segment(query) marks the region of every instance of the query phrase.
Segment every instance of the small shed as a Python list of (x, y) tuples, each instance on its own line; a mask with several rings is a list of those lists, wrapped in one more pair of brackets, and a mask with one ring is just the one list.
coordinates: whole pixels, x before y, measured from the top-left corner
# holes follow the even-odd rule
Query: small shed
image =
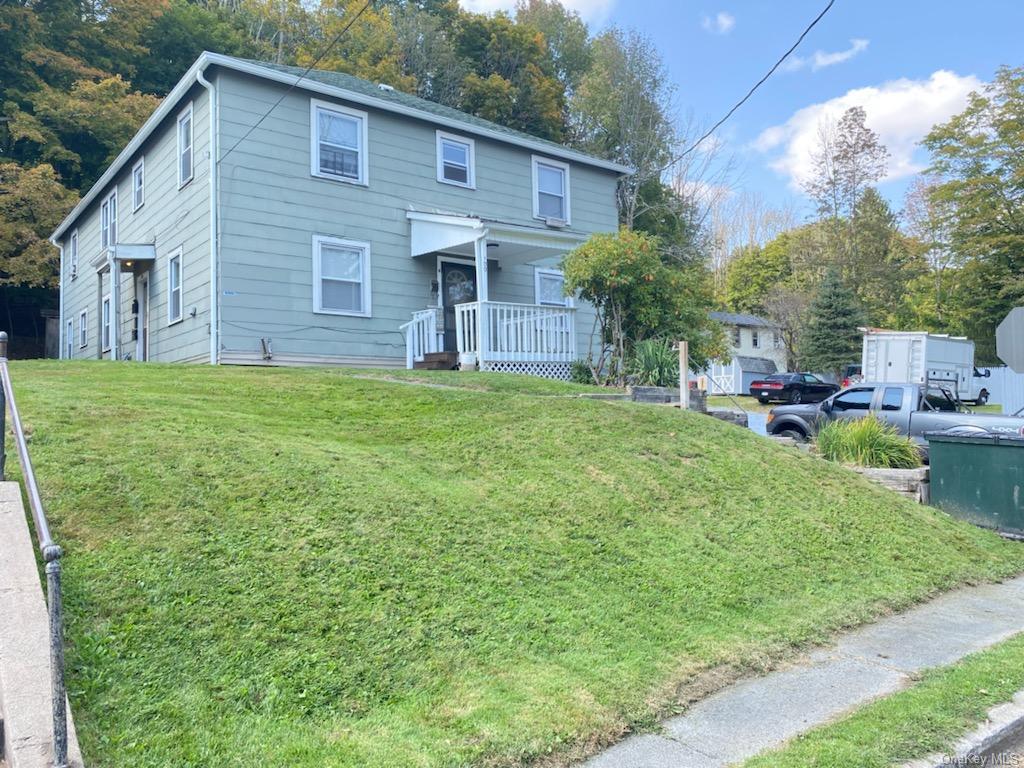
[(724, 363), (716, 361), (711, 364), (704, 373), (708, 376), (708, 393), (713, 394), (726, 394), (735, 395), (748, 394), (750, 385), (755, 380), (771, 374), (779, 372), (776, 363), (769, 359), (740, 355), (736, 355), (729, 361)]

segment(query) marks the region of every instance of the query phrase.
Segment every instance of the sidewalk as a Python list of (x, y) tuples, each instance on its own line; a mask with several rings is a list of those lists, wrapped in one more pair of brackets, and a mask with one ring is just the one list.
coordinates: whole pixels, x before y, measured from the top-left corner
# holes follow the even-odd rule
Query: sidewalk
[(1024, 630), (1024, 575), (1003, 583), (963, 589), (948, 593), (913, 609), (841, 636), (834, 646), (815, 651), (787, 667), (760, 678), (741, 681), (693, 705), (685, 714), (663, 721), (660, 733), (633, 735), (583, 764), (587, 768), (703, 768), (732, 765), (773, 747), (879, 697), (890, 694), (909, 684), (912, 675), (925, 669), (950, 664)]

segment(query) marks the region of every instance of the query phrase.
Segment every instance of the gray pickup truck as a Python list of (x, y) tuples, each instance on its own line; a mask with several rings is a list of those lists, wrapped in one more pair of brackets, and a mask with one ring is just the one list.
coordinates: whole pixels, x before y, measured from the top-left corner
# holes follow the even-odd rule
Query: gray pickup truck
[(1024, 417), (974, 413), (962, 408), (949, 391), (939, 386), (864, 382), (848, 388), (814, 405), (791, 405), (774, 408), (767, 417), (767, 430), (769, 434), (805, 440), (814, 436), (823, 424), (836, 419), (856, 419), (870, 414), (888, 422), (920, 444), (926, 444), (924, 433), (954, 429), (960, 432), (985, 432), (1019, 436), (1024, 435)]

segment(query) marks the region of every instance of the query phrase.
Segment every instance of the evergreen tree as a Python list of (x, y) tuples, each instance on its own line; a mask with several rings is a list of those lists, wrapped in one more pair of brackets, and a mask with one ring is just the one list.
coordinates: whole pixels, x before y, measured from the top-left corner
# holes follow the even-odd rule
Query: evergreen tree
[(830, 268), (808, 310), (807, 324), (801, 339), (801, 363), (806, 370), (839, 376), (844, 366), (858, 359), (862, 345), (862, 338), (858, 326), (861, 322), (861, 312), (855, 294), (843, 282), (837, 270)]

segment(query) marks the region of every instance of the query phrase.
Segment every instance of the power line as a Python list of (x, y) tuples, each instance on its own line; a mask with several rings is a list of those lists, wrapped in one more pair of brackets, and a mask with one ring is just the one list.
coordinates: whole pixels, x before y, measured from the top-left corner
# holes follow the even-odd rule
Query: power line
[(328, 43), (309, 66), (303, 71), (281, 96), (259, 119), (256, 123), (251, 126), (217, 162), (218, 164), (228, 157), (231, 153), (259, 127), (262, 123), (284, 100), (298, 85), (320, 62), (342, 38), (345, 34), (370, 6), (374, 4), (375, 0), (368, 0), (359, 10)]
[(696, 141), (672, 160), (665, 168), (671, 165), (694, 150), (728, 120), (774, 73), (783, 63), (799, 46), (812, 29), (816, 26), (832, 7), (836, 0), (830, 0), (824, 8), (804, 30), (796, 41), (776, 62), (771, 68), (726, 114)]

